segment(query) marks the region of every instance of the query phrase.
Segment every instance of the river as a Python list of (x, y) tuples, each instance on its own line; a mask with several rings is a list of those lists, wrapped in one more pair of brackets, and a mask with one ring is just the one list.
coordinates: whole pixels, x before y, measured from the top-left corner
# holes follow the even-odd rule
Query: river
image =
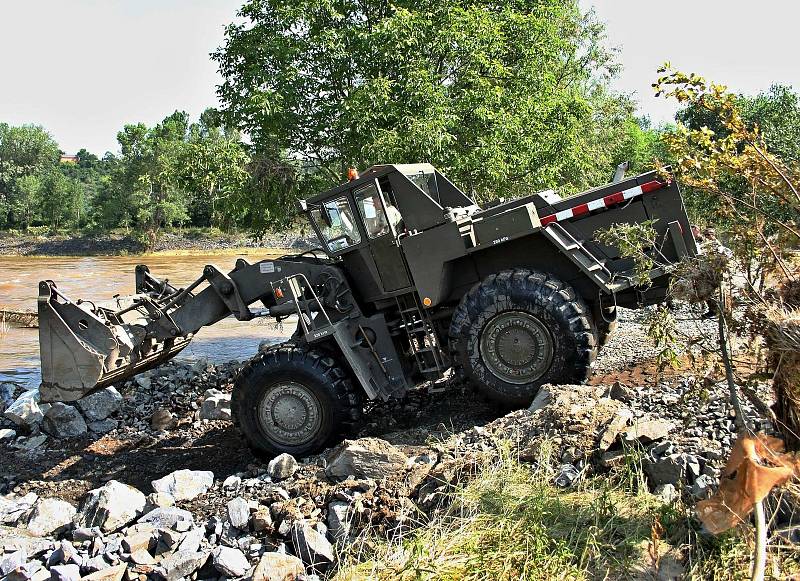
[[(0, 308), (15, 310), (35, 310), (39, 281), (49, 279), (55, 281), (59, 289), (73, 300), (82, 299), (105, 300), (116, 294), (126, 295), (134, 292), (134, 269), (137, 264), (146, 263), (155, 276), (168, 279), (175, 286), (185, 286), (197, 278), (206, 264), (214, 264), (224, 271), (232, 270), (236, 258), (241, 256), (252, 262), (265, 258), (278, 256), (281, 252), (264, 249), (255, 249), (249, 254), (176, 256), (158, 255), (128, 257), (122, 256), (100, 257), (26, 257), (0, 256)], [(229, 318), (198, 332), (189, 347), (177, 356), (176, 360), (191, 361), (205, 356), (214, 363), (246, 359), (256, 353), (259, 343), (265, 339), (279, 342), (294, 331), (288, 321), (282, 330), (276, 328), (272, 319), (257, 319), (248, 323)], [(0, 322), (0, 382), (9, 381), (29, 387), (37, 387), (40, 380), (38, 339), (38, 330), (11, 326)]]

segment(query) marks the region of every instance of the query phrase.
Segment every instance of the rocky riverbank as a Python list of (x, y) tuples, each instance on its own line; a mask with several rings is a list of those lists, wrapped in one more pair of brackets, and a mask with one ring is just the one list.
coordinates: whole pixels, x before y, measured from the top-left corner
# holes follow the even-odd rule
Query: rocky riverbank
[[(317, 456), (299, 460), (286, 455), (263, 462), (241, 445), (230, 420), (230, 392), (240, 361), (221, 365), (170, 363), (115, 388), (108, 388), (73, 405), (38, 403), (35, 392), (20, 394), (10, 383), (0, 386), (0, 403), (5, 412), (0, 439), (0, 575), (8, 580), (112, 580), (252, 578), (256, 581), (330, 574), (353, 538), (371, 532), (385, 537), (421, 525), (447, 506), (453, 486), (470, 477), (499, 455), (511, 453), (526, 462), (549, 465), (556, 487), (576, 488), (583, 479), (626, 469), (634, 462), (642, 466), (648, 489), (668, 504), (681, 497), (689, 503), (711, 494), (736, 432), (724, 386), (687, 373), (661, 377), (645, 370), (654, 352), (643, 347), (640, 314), (623, 312), (620, 330), (602, 353), (591, 385), (544, 387), (530, 408), (500, 417), (465, 388), (446, 383), (414, 391), (405, 401), (374, 405), (357, 437)], [(624, 373), (634, 353), (640, 355), (636, 384)]]
[[(60, 256), (131, 255), (146, 252), (143, 243), (134, 236), (122, 234), (70, 235), (57, 234), (37, 236), (33, 235), (0, 233), (0, 255), (13, 256), (31, 255), (38, 256)], [(245, 248), (264, 248), (306, 250), (316, 245), (314, 236), (295, 230), (268, 233), (260, 240), (256, 241), (245, 233), (219, 234), (202, 234), (176, 233), (168, 232), (161, 234), (153, 251), (158, 252), (190, 252), (203, 253), (229, 251)]]

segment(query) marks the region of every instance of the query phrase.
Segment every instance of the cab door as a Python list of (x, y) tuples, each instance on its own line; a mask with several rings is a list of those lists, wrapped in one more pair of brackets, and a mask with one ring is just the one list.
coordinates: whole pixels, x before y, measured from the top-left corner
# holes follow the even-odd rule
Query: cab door
[(411, 286), (410, 279), (402, 252), (396, 242), (398, 228), (402, 223), (402, 218), (396, 208), (390, 204), (389, 200), (376, 180), (354, 191), (354, 199), (367, 233), (370, 251), (381, 280), (384, 292), (391, 292), (403, 289)]

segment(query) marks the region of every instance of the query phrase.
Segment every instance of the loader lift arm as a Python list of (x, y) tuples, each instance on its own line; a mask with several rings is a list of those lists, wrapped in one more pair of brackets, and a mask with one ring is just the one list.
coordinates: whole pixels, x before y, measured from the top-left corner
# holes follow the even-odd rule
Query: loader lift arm
[[(185, 288), (179, 289), (153, 276), (145, 265), (136, 267), (136, 293), (124, 305), (121, 298), (109, 306), (83, 301), (73, 302), (57, 289), (53, 280), (40, 283), (38, 303), (42, 360), (42, 384), (40, 389), (42, 401), (74, 401), (94, 390), (128, 378), (160, 364), (176, 355), (187, 346), (196, 332), (231, 315), (243, 322), (258, 316), (271, 316), (279, 319), (294, 314), (299, 315), (306, 340), (319, 341), (333, 335), (356, 375), (366, 377), (365, 366), (372, 375), (371, 362), (351, 354), (353, 339), (348, 331), (362, 326), (365, 320), (340, 269), (330, 262), (311, 256), (289, 256), (274, 260), (265, 260), (252, 264), (240, 258), (231, 272), (225, 273), (213, 265), (207, 265), (198, 279)], [(393, 383), (403, 383), (397, 373), (389, 379), (384, 372), (385, 385), (366, 391), (373, 397)], [(252, 310), (249, 306), (260, 301), (264, 308)], [(385, 371), (385, 364), (378, 359), (375, 366)], [(330, 328), (320, 333), (320, 323)]]

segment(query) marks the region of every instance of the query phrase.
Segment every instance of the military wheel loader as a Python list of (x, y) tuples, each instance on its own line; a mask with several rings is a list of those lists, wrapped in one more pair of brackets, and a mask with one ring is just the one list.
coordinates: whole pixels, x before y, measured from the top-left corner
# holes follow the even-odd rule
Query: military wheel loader
[[(40, 282), (38, 304), (42, 374), (41, 401), (70, 401), (154, 367), (180, 353), (200, 329), (231, 316), (243, 322), (265, 315), (280, 320), (296, 316), (297, 328), (291, 340), (257, 355), (238, 374), (231, 398), (235, 422), (254, 452), (265, 455), (287, 452), (300, 456), (318, 451), (359, 424), (364, 400), (399, 398), (416, 385), (441, 378), (451, 369), (496, 403), (509, 407), (527, 406), (543, 383), (576, 383), (586, 379), (594, 359), (614, 325), (617, 307), (638, 308), (664, 300), (672, 264), (698, 252), (676, 182), (651, 172), (562, 199), (549, 191), (481, 207), (429, 164), (373, 166), (356, 178), (299, 204), (319, 239), (320, 249), (252, 263), (240, 258), (229, 272), (208, 264), (196, 281), (180, 289), (154, 276), (144, 264), (135, 268), (135, 295), (111, 304), (69, 300), (52, 281)], [(595, 239), (595, 232), (616, 223), (637, 223), (653, 219), (658, 238), (649, 250), (657, 260), (648, 286), (637, 285), (631, 261)]]

